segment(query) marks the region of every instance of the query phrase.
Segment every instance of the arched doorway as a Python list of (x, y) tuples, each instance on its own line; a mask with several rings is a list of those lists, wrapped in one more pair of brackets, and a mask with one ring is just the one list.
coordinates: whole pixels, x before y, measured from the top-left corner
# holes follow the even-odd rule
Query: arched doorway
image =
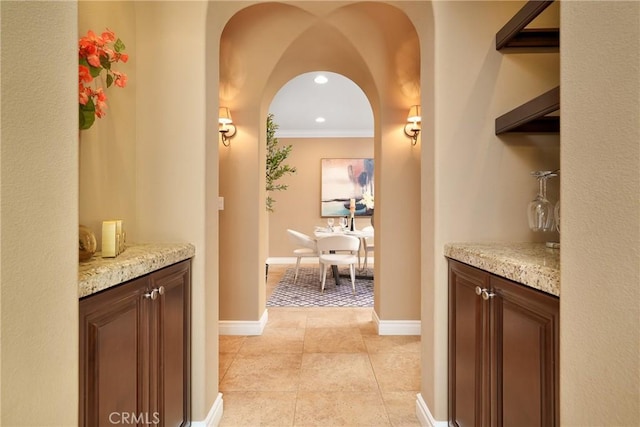
[[(221, 36), (220, 67), (220, 103), (233, 109), (239, 132), (231, 147), (220, 147), (220, 190), (225, 199), (225, 211), (220, 214), (220, 317), (222, 334), (225, 321), (253, 321), (257, 330), (265, 319), (264, 282), (264, 262), (268, 255), (268, 219), (264, 205), (264, 150), (265, 120), (271, 100), (279, 89), (294, 76), (316, 69), (328, 70), (348, 77), (362, 89), (371, 103), (374, 119), (374, 155), (376, 159), (376, 197), (381, 209), (376, 209), (376, 246), (381, 248), (376, 269), (376, 316), (380, 322), (404, 320), (420, 326), (420, 243), (416, 228), (420, 221), (420, 148), (411, 147), (402, 131), (409, 105), (419, 103), (419, 44), (415, 28), (402, 11), (386, 3), (355, 3), (340, 7), (322, 2), (308, 2), (305, 9), (284, 4), (268, 3), (254, 5), (240, 11), (230, 19)], [(400, 252), (379, 245), (386, 235), (404, 250)], [(254, 242), (249, 251), (245, 242)]]
[[(364, 92), (351, 80), (339, 74), (326, 71), (313, 71), (296, 76), (288, 82), (277, 92), (270, 105), (269, 111), (278, 127), (275, 135), (280, 146), (292, 146), (287, 163), (297, 168), (296, 174), (287, 176), (280, 181), (287, 186), (287, 190), (270, 194), (276, 201), (273, 212), (269, 214), (269, 258), (272, 263), (291, 256), (291, 248), (285, 237), (287, 227), (311, 234), (314, 227), (326, 223), (320, 208), (321, 185), (321, 160), (328, 158), (374, 158), (373, 127), (374, 120), (371, 106)], [(362, 224), (369, 224), (369, 218), (363, 218)], [(314, 81), (323, 77), (322, 84)]]
[[(292, 229), (311, 236), (315, 227), (326, 224), (327, 219), (349, 214), (342, 204), (339, 210), (328, 211), (324, 206), (327, 192), (332, 190), (322, 183), (325, 163), (345, 159), (367, 159), (371, 166), (369, 181), (373, 189), (374, 137), (372, 108), (365, 94), (359, 86), (343, 75), (324, 70), (303, 73), (294, 77), (283, 85), (275, 95), (269, 106), (269, 113), (277, 127), (275, 137), (279, 147), (290, 147), (291, 151), (285, 163), (297, 169), (295, 174), (283, 176), (278, 182), (287, 187), (285, 191), (272, 192), (268, 195), (274, 200), (273, 210), (268, 214), (268, 226), (269, 244), (267, 261), (271, 272), (287, 272), (285, 281), (279, 286), (275, 297), (270, 297), (277, 284), (269, 277), (267, 283), (267, 306), (294, 304), (302, 306), (316, 306), (339, 304), (343, 306), (361, 306), (373, 303), (372, 290), (372, 269), (360, 271), (358, 291), (363, 293), (360, 298), (354, 298), (350, 292), (339, 292), (340, 288), (332, 288), (337, 292), (324, 299), (315, 292), (316, 258), (303, 258), (299, 277), (305, 277), (304, 286), (290, 287), (295, 269), (286, 270), (286, 266), (293, 264), (292, 253), (295, 248), (287, 237), (287, 229)], [(359, 229), (370, 224), (370, 216), (362, 217), (366, 212), (357, 211)]]

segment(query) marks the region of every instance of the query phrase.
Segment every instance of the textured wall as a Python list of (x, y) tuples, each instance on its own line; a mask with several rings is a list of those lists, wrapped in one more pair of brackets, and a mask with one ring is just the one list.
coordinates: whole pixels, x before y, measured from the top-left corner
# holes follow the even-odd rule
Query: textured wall
[(561, 424), (569, 426), (637, 426), (640, 418), (640, 88), (640, 2), (562, 2), (562, 77), (561, 88), (562, 110), (563, 227), (562, 231), (561, 312)]
[[(1, 245), (0, 268), (2, 272), (1, 289), (1, 424), (6, 426), (35, 425), (73, 425), (77, 424), (78, 381), (78, 297), (77, 282), (78, 240), (77, 177), (78, 153), (76, 4), (72, 2), (4, 2), (0, 3), (2, 42), (1, 172), (0, 222)], [(58, 28), (68, 28), (68, 31), (52, 31), (52, 22)]]

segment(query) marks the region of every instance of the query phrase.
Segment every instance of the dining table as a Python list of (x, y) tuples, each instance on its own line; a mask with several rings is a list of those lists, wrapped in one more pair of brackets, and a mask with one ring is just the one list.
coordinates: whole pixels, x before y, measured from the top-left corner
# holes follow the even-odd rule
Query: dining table
[[(316, 226), (314, 230), (314, 235), (316, 239), (338, 234), (354, 236), (360, 239), (361, 247), (365, 247), (366, 243), (365, 239), (374, 237), (374, 233), (373, 229), (367, 230), (352, 230), (340, 226), (324, 227)], [(337, 265), (333, 265), (331, 266), (334, 279), (337, 286), (340, 286), (340, 276)], [(356, 275), (356, 278), (368, 278), (368, 276)]]

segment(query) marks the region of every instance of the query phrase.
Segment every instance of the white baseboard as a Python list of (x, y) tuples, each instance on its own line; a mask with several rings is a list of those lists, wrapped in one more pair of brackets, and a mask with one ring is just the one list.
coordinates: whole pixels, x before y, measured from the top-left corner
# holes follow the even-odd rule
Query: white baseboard
[(245, 335), (249, 336), (256, 335), (262, 335), (268, 319), (268, 310), (265, 310), (260, 320), (256, 321), (219, 321), (219, 335)]
[(418, 392), (416, 400), (416, 415), (419, 421), (421, 426), (426, 427), (448, 427), (448, 421), (436, 421), (432, 415), (426, 403), (419, 392)]
[(215, 427), (219, 426), (223, 413), (223, 404), (222, 393), (218, 393), (218, 395), (204, 421), (192, 421), (191, 424), (192, 427)]
[(378, 335), (414, 335), (418, 336), (421, 335), (421, 320), (380, 320), (375, 310), (374, 310), (372, 314), (373, 321), (376, 325), (378, 331)]
[[(295, 257), (270, 257), (266, 259), (266, 264), (271, 265), (291, 265), (291, 264), (295, 265), (297, 258)], [(318, 264), (318, 257), (302, 257), (301, 260), (301, 264)]]
[[(296, 265), (296, 257), (270, 257), (266, 259), (266, 264), (273, 265)], [(318, 257), (303, 257), (301, 260), (301, 264), (318, 264)], [(374, 265), (374, 260), (371, 256), (368, 260), (368, 264)], [(364, 258), (361, 259), (364, 260)]]

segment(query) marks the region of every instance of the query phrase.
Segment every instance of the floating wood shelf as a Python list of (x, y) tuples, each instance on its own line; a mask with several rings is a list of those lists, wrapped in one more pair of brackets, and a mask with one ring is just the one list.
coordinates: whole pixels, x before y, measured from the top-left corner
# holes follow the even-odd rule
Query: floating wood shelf
[(560, 90), (559, 86), (500, 116), (495, 121), (495, 131), (496, 135), (512, 132), (543, 133), (559, 133), (560, 129), (560, 117), (556, 115), (550, 116), (548, 115), (560, 109)]
[[(496, 34), (496, 50), (503, 52), (553, 52), (559, 50), (559, 38), (560, 32), (558, 28), (540, 28), (530, 29), (524, 28), (530, 23), (548, 7), (555, 0), (529, 0)], [(549, 115), (560, 109), (560, 91), (557, 87), (495, 119), (495, 134), (499, 135), (509, 132), (543, 133), (560, 133), (560, 115)]]
[(524, 52), (559, 51), (559, 28), (524, 29), (524, 28), (549, 6), (555, 0), (529, 0), (520, 11), (500, 29), (496, 35), (496, 50), (506, 52), (511, 51)]

